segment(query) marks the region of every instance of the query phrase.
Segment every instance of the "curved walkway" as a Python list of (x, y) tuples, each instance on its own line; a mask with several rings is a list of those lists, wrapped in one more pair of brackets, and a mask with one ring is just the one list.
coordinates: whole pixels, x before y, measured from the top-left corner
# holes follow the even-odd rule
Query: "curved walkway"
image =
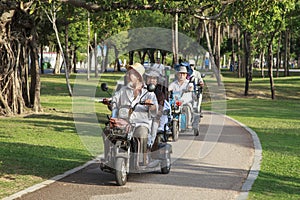
[(100, 171), (98, 167), (97, 159), (89, 162), (84, 165), (69, 171), (63, 174), (19, 192), (4, 199), (20, 199), (24, 200), (41, 199), (135, 199), (224, 199), (246, 199), (249, 191), (259, 172), (261, 157), (261, 146), (258, 138), (255, 132), (235, 120), (228, 117), (214, 113), (206, 112), (201, 124), (200, 136), (194, 137), (191, 132), (181, 133), (178, 141), (173, 143), (172, 168), (170, 174), (164, 175), (157, 172), (142, 174), (134, 174), (129, 176), (129, 181), (125, 186), (121, 187), (115, 186), (114, 176)]

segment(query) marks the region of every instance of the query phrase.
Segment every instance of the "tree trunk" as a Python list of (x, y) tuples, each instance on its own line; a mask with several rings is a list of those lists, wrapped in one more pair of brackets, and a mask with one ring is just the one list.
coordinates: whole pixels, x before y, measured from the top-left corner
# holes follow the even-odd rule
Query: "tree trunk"
[(55, 20), (54, 19), (52, 23), (53, 27), (53, 28), (55, 32), (57, 40), (60, 50), (60, 51), (62, 54), (64, 67), (65, 71), (66, 83), (69, 94), (69, 96), (72, 96), (72, 90), (69, 79), (69, 71), (66, 65), (67, 64), (66, 61), (65, 55), (64, 55), (62, 46), (61, 45), (61, 44), (58, 33), (58, 29), (57, 29)]
[(43, 58), (43, 46), (41, 43), (40, 50), (40, 61), (39, 65), (40, 63), (41, 73), (44, 74)]
[(105, 59), (106, 55), (105, 48), (105, 44), (103, 44), (99, 46), (101, 50), (101, 72), (102, 74), (105, 70)]
[(265, 59), (264, 61), (265, 48), (264, 47), (260, 53), (260, 61), (261, 75), (263, 79), (265, 77), (264, 72), (264, 63)]
[(236, 60), (235, 59), (236, 55), (235, 50), (234, 46), (235, 47), (234, 39), (235, 37), (235, 29), (233, 26), (232, 31), (232, 35), (231, 42), (232, 48), (231, 61), (229, 62), (228, 63), (229, 68), (232, 63), (233, 66), (233, 71), (234, 69)]
[(70, 59), (69, 60), (70, 54), (68, 40), (68, 33), (69, 27), (67, 23), (65, 26), (65, 55), (64, 53), (65, 57), (65, 71), (66, 71), (65, 73), (69, 74), (71, 72), (71, 68)]
[(272, 39), (268, 46), (268, 56), (267, 60), (268, 66), (268, 72), (270, 81), (271, 97), (273, 99), (275, 99), (275, 90), (273, 76), (273, 61), (272, 63), (273, 58), (272, 43)]
[(150, 60), (150, 63), (155, 63), (155, 50), (153, 49), (148, 49), (147, 52), (148, 56)]
[(94, 49), (94, 56), (95, 70), (95, 76), (96, 78), (99, 77), (98, 65), (98, 61), (97, 57), (98, 51), (97, 46), (98, 48), (97, 41), (97, 33), (95, 33), (94, 36), (94, 46), (95, 44)]
[(30, 70), (29, 61), (29, 57), (27, 53), (28, 52), (27, 43), (25, 43), (25, 45), (23, 47), (23, 64), (24, 68), (23, 71), (24, 77), (22, 79), (24, 80), (22, 84), (23, 88), (22, 90), (24, 102), (25, 102), (26, 107), (30, 107), (31, 106), (30, 101), (30, 93), (29, 76), (29, 68)]
[(76, 73), (77, 73), (77, 58), (76, 54), (77, 48), (75, 45), (73, 53), (73, 72)]
[(277, 47), (276, 64), (276, 77), (279, 77), (279, 70), (281, 63), (281, 50), (280, 45), (281, 47), (281, 41), (282, 33), (281, 31), (279, 37)]
[[(241, 55), (242, 54), (238, 53), (238, 67), (237, 65), (238, 69), (238, 78), (241, 78), (242, 76), (242, 62)], [(240, 33), (240, 29), (238, 28), (237, 32), (237, 36), (238, 48), (237, 52), (241, 52), (241, 40)]]
[(250, 53), (249, 60), (250, 58), (249, 63), (249, 81), (252, 81), (253, 77), (253, 67), (254, 63), (253, 62), (254, 58), (255, 57), (251, 56), (251, 50), (250, 48)]
[(129, 54), (129, 63), (127, 64), (132, 65), (133, 64), (134, 56), (134, 51), (130, 51)]
[(115, 58), (115, 68), (114, 66), (115, 69), (113, 70), (120, 72), (121, 70), (121, 66), (119, 60), (119, 52), (116, 46), (115, 45), (111, 45), (113, 46), (115, 55), (114, 54)]
[(109, 56), (109, 51), (110, 47), (108, 44), (106, 47), (106, 53), (104, 59), (104, 67), (106, 72), (107, 68), (107, 66), (111, 63), (108, 63), (108, 58), (109, 58), (108, 54)]
[(178, 13), (175, 13), (175, 15), (173, 19), (174, 19), (172, 25), (172, 42), (173, 46), (172, 44), (173, 54), (173, 63), (171, 64), (175, 65), (173, 64), (177, 64), (179, 63), (178, 56)]
[(288, 64), (290, 56), (290, 31), (288, 28), (285, 32), (285, 43), (284, 47), (285, 45), (284, 58), (284, 76), (289, 76), (289, 71)]
[(87, 49), (87, 80), (91, 79), (90, 78), (90, 64), (91, 66), (90, 62), (91, 64), (90, 59), (90, 13), (88, 10), (88, 34)]
[(216, 37), (215, 48), (215, 60), (217, 69), (219, 72), (220, 74), (220, 65), (221, 67), (220, 59), (221, 55), (220, 54), (221, 38), (221, 27), (216, 21), (216, 29), (215, 33), (216, 35), (215, 39)]
[(207, 27), (207, 22), (204, 20), (205, 35), (206, 37), (209, 53), (210, 57), (210, 61), (212, 68), (213, 71), (215, 75), (217, 80), (218, 86), (221, 86), (221, 81), (220, 72), (215, 65), (214, 57), (212, 51), (211, 45), (210, 42), (209, 35)]
[(29, 43), (30, 45), (29, 44), (31, 51), (30, 57), (31, 59), (31, 87), (30, 89), (31, 103), (33, 106), (33, 110), (34, 112), (38, 112), (42, 111), (40, 103), (40, 79), (39, 68), (38, 57), (38, 53), (36, 45), (36, 34), (35, 36), (36, 30), (32, 30), (32, 37)]
[(249, 66), (250, 50), (250, 33), (246, 32), (244, 32), (244, 61), (245, 77), (245, 88), (244, 95), (247, 96), (248, 96), (249, 92)]
[[(6, 116), (18, 114), (21, 114), (27, 110), (26, 108), (33, 108), (33, 111), (37, 112), (41, 111), (40, 100), (40, 90), (39, 67), (37, 44), (36, 45), (37, 38), (35, 17), (29, 14), (31, 4), (23, 4), (20, 7), (19, 3), (12, 1), (7, 1), (1, 2), (0, 31), (0, 81), (0, 115)], [(31, 69), (31, 80), (29, 80), (29, 62)]]
[(56, 58), (55, 65), (53, 70), (53, 74), (60, 74), (61, 66), (61, 52), (59, 46), (60, 45), (56, 45)]

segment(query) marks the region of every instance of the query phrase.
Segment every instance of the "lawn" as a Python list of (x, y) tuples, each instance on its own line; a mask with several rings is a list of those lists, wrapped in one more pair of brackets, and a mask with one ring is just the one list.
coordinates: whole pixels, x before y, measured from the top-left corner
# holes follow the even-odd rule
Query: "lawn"
[[(74, 88), (75, 76), (71, 76), (71, 82), (79, 100), (75, 101), (68, 96), (64, 75), (44, 75), (40, 78), (42, 82), (41, 91), (41, 100), (44, 112), (37, 114), (30, 114), (16, 117), (0, 118), (0, 198), (4, 197), (80, 165), (93, 158), (94, 155), (102, 151), (102, 144), (99, 140), (99, 128), (103, 127), (103, 122), (108, 111), (105, 106), (94, 102), (91, 96), (102, 97), (109, 95), (100, 91), (99, 86), (101, 82), (108, 82), (112, 92), (114, 83), (119, 79), (122, 73), (103, 73), (100, 78), (91, 78), (88, 82), (82, 74), (77, 80)], [(276, 100), (270, 100), (269, 78), (254, 78), (250, 85), (248, 98), (243, 96), (244, 79), (236, 79), (234, 73), (224, 71), (223, 80), (226, 90), (227, 105), (226, 114), (253, 129), (259, 136), (263, 149), (263, 158), (260, 172), (249, 195), (249, 199), (300, 199), (300, 120), (299, 116), (300, 108), (300, 77), (296, 76), (275, 78)], [(85, 114), (74, 120), (74, 105), (80, 105), (76, 107)], [(86, 148), (86, 141), (97, 141), (91, 147), (97, 146), (96, 151)], [(86, 127), (86, 135), (77, 132), (81, 127)], [(205, 108), (210, 109), (210, 102), (206, 98)], [(96, 115), (88, 115), (88, 109), (92, 109)], [(91, 101), (86, 104), (82, 104), (81, 99)], [(211, 77), (206, 77), (208, 82)], [(82, 124), (86, 126), (77, 126)]]
[[(261, 165), (261, 169), (257, 178), (249, 195), (249, 199), (291, 199), (300, 200), (300, 120), (299, 116), (300, 110), (300, 77), (296, 76), (275, 78), (274, 80), (276, 89), (276, 100), (270, 100), (269, 78), (255, 78), (250, 83), (249, 98), (242, 97), (244, 89), (244, 80), (232, 78), (232, 75), (224, 73), (224, 82), (229, 100), (227, 100), (227, 115), (245, 124), (256, 132), (261, 142), (263, 150), (263, 157)], [(235, 95), (238, 90), (239, 95)]]
[[(27, 114), (22, 116), (10, 117), (0, 117), (0, 199), (28, 187), (62, 173), (68, 170), (83, 164), (94, 157), (95, 152), (89, 151), (86, 147), (86, 142), (84, 137), (78, 134), (76, 124), (72, 110), (72, 99), (68, 94), (64, 75), (41, 75), (41, 100), (44, 113), (34, 114)], [(88, 90), (92, 90), (96, 89), (95, 96), (108, 96), (107, 93), (103, 93), (99, 88), (99, 78), (91, 78), (90, 81), (86, 81), (80, 87)], [(98, 102), (95, 107), (98, 121), (104, 121), (105, 117), (108, 112), (107, 108)], [(121, 74), (103, 74), (100, 79), (110, 83), (114, 82)], [(87, 125), (87, 129), (94, 126), (103, 127), (103, 123), (90, 123), (87, 115), (84, 120), (86, 120), (83, 124)], [(102, 151), (102, 141), (97, 144), (97, 153)], [(74, 87), (75, 75), (71, 77), (72, 86)], [(85, 79), (85, 77), (80, 77), (79, 80)], [(96, 137), (99, 141), (99, 132)]]

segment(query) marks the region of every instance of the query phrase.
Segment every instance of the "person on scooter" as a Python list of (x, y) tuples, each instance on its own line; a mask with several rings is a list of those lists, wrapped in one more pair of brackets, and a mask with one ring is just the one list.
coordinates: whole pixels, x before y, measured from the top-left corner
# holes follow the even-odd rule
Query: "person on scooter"
[[(177, 78), (177, 79), (170, 84), (168, 88), (169, 92), (173, 91), (174, 92), (180, 92), (181, 94), (186, 91), (190, 91), (192, 92), (194, 88), (193, 83), (189, 83), (191, 82), (187, 79), (188, 71), (187, 73), (187, 68), (184, 66), (180, 66), (180, 67), (176, 74)], [(191, 98), (186, 101), (183, 103), (187, 105), (191, 108), (189, 109), (188, 110), (188, 115), (190, 116), (188, 124), (188, 127), (191, 127), (192, 121), (192, 109), (191, 100), (193, 99)], [(191, 96), (192, 98), (192, 93), (191, 92)]]
[[(135, 128), (133, 136), (140, 139), (142, 152), (144, 155), (144, 164), (146, 164), (146, 158), (145, 154), (147, 150), (147, 146), (148, 134), (151, 129), (151, 118), (156, 116), (158, 109), (158, 105), (156, 96), (154, 92), (148, 92), (147, 88), (144, 83), (143, 78), (144, 73), (145, 69), (143, 65), (139, 63), (135, 63), (134, 65), (129, 66), (128, 70), (126, 74), (127, 81), (127, 85), (123, 86), (120, 90), (116, 92), (112, 98), (112, 116), (113, 118), (117, 117), (118, 109), (122, 106), (129, 106), (134, 109), (130, 110), (133, 112), (129, 112), (129, 121), (135, 124)], [(139, 103), (142, 102), (149, 103), (149, 105), (143, 105)]]
[(193, 71), (191, 75), (191, 77), (194, 77), (196, 82), (197, 83), (201, 86), (204, 86), (204, 82), (202, 78), (201, 73), (195, 69), (195, 60), (189, 60), (189, 62), (190, 66)]
[[(196, 92), (196, 87), (197, 85), (201, 87), (205, 86), (204, 85), (204, 82), (202, 78), (201, 73), (195, 69), (195, 60), (191, 59), (193, 60), (189, 60), (189, 62), (190, 66), (193, 71), (190, 77), (190, 78), (194, 78), (193, 85), (194, 83), (194, 89)], [(197, 103), (196, 101), (197, 100), (193, 101), (193, 108), (196, 109), (197, 107)], [(196, 99), (196, 97), (193, 98)]]
[(150, 135), (149, 133), (148, 143), (148, 147), (151, 148), (154, 143), (156, 137), (157, 131), (161, 130), (162, 132), (164, 129), (164, 124), (168, 122), (168, 118), (167, 117), (163, 117), (163, 112), (165, 100), (167, 99), (167, 94), (164, 93), (165, 89), (164, 90), (164, 85), (160, 82), (163, 82), (161, 72), (160, 74), (159, 70), (154, 67), (150, 67), (145, 74), (146, 76), (146, 84), (152, 84), (156, 86), (154, 92), (157, 98), (158, 102), (158, 113), (154, 119), (153, 118), (152, 130)]
[(193, 84), (189, 82), (189, 80), (187, 78), (187, 73), (188, 75), (187, 68), (184, 66), (180, 66), (179, 70), (176, 73), (177, 79), (171, 83), (170, 84), (168, 88), (169, 91), (173, 91), (175, 92), (180, 91), (180, 92), (188, 90), (189, 91), (193, 91)]

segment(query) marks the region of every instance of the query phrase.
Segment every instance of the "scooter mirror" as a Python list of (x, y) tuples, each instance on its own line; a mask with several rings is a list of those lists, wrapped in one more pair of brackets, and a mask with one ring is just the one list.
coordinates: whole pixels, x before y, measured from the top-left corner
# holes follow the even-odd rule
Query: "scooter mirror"
[(148, 84), (147, 86), (147, 90), (150, 92), (154, 92), (156, 87), (154, 84)]
[(108, 88), (107, 83), (102, 83), (101, 86), (102, 91), (108, 91)]

